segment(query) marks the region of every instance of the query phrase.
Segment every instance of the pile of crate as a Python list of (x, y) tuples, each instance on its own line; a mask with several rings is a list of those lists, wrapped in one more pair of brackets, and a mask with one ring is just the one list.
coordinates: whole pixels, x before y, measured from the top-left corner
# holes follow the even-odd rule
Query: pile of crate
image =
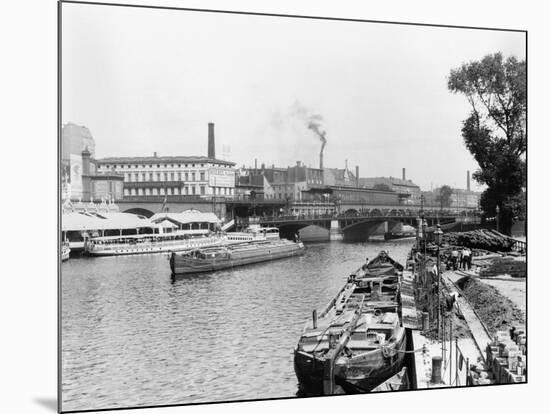
[(495, 382), (501, 384), (526, 382), (526, 333), (524, 326), (515, 326), (509, 331), (498, 331), (492, 342), (488, 344), (486, 351), (486, 364), (491, 370), (495, 379)]

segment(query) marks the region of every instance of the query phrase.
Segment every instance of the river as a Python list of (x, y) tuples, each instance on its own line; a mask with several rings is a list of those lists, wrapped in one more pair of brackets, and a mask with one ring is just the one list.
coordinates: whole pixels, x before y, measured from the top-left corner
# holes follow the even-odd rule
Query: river
[(150, 255), (95, 258), (73, 258), (62, 264), (62, 410), (93, 409), (287, 397), (296, 396), (297, 382), (293, 368), (293, 350), (306, 320), (314, 309), (323, 307), (346, 281), (348, 275), (361, 265), (366, 257), (372, 258), (382, 249), (387, 249), (392, 257), (403, 264), (413, 242), (409, 239), (386, 242), (349, 243), (339, 242), (307, 244), (304, 256), (211, 273), (171, 279), (167, 255)]

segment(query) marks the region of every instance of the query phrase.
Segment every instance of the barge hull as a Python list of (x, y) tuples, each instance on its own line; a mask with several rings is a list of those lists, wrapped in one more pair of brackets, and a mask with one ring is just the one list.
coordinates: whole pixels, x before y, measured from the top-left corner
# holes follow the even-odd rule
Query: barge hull
[(177, 275), (208, 272), (241, 266), (251, 264), (276, 260), (301, 255), (304, 253), (304, 249), (296, 246), (289, 246), (291, 247), (279, 251), (268, 253), (262, 252), (260, 254), (250, 257), (237, 258), (229, 260), (199, 265), (192, 263), (184, 258), (172, 253), (170, 260), (170, 266), (173, 274)]

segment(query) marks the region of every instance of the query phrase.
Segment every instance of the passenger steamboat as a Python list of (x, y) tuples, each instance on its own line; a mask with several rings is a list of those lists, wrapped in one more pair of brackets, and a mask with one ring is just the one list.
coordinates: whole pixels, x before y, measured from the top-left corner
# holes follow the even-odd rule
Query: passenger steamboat
[(85, 251), (90, 255), (95, 256), (124, 255), (176, 252), (196, 249), (266, 240), (266, 233), (256, 232), (232, 232), (224, 233), (220, 232), (216, 233), (212, 232), (196, 232), (192, 230), (160, 234), (151, 234), (120, 236), (95, 237), (88, 240), (85, 247)]

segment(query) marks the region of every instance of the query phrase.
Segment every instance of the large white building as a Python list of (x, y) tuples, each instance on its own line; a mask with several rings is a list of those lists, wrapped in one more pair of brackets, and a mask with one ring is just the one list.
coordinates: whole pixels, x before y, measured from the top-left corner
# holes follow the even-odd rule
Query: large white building
[(115, 157), (98, 160), (98, 173), (114, 172), (124, 174), (124, 196), (157, 196), (161, 195), (202, 196), (222, 196), (233, 197), (235, 187), (235, 176), (234, 163), (201, 156), (173, 156), (167, 157), (154, 156), (150, 157)]
[(98, 173), (116, 172), (124, 175), (124, 197), (186, 196), (207, 198), (212, 196), (232, 198), (235, 193), (235, 163), (215, 158), (214, 124), (210, 123), (208, 130), (208, 156), (159, 156), (155, 153), (152, 157), (118, 157), (104, 158), (97, 161)]

